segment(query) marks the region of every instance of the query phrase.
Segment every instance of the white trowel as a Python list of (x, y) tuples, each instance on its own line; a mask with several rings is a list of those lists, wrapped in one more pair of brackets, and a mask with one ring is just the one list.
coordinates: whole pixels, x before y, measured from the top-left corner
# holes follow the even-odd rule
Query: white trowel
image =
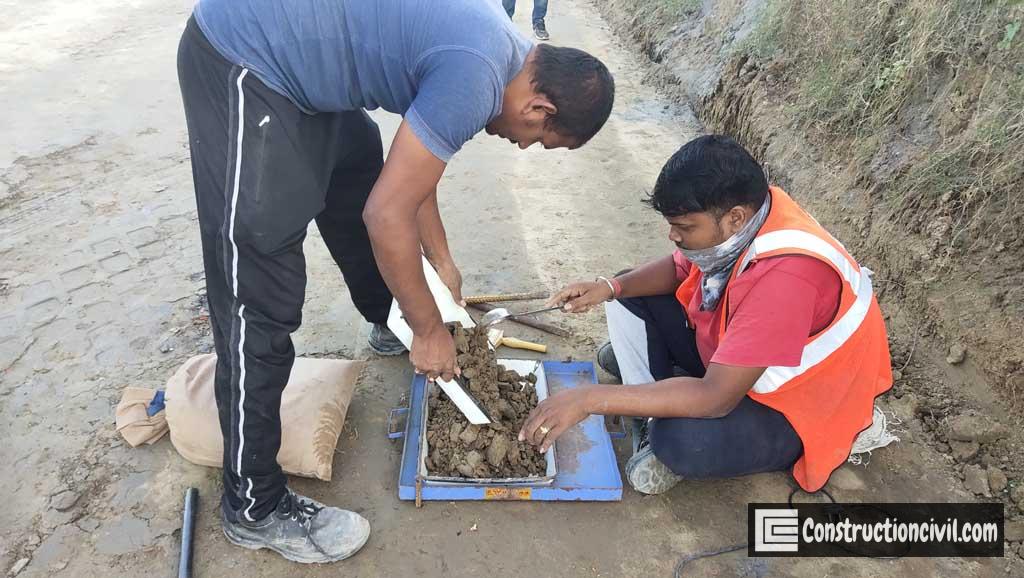
[(467, 386), (461, 377), (457, 377), (450, 381), (444, 381), (440, 379), (435, 380), (435, 382), (453, 402), (456, 406), (466, 417), (471, 424), (478, 425), (490, 424), (492, 420), (487, 415), (482, 406), (477, 399), (470, 394)]
[[(447, 286), (443, 283), (431, 264), (423, 257), (422, 262), (426, 279), (444, 323), (460, 322), (464, 328), (474, 327), (475, 323), (466, 310), (457, 304)], [(458, 408), (464, 414), (471, 424), (480, 425), (492, 423), (486, 413), (476, 399), (468, 391), (459, 377), (454, 380), (446, 381), (440, 379), (434, 380)], [(413, 337), (413, 332), (406, 322), (397, 301), (393, 301), (387, 324), (391, 330), (407, 348), (411, 350)]]

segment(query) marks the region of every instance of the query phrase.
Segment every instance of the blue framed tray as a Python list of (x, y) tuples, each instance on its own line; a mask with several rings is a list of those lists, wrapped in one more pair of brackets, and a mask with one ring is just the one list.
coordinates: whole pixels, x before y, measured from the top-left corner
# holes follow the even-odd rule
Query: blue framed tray
[[(423, 399), (426, 392), (426, 381), (424, 375), (415, 375), (412, 382), (405, 431), (395, 433), (392, 437), (404, 437), (404, 446), (399, 478), (399, 499), (404, 500), (447, 500), (618, 501), (622, 498), (622, 481), (610, 436), (606, 428), (603, 416), (591, 416), (566, 432), (556, 441), (557, 474), (553, 482), (545, 486), (502, 485), (498, 483), (483, 484), (435, 485), (423, 482), (417, 475), (420, 431), (423, 426)], [(593, 362), (563, 362), (545, 361), (543, 364), (550, 394), (554, 394), (561, 390), (596, 383), (596, 375)]]

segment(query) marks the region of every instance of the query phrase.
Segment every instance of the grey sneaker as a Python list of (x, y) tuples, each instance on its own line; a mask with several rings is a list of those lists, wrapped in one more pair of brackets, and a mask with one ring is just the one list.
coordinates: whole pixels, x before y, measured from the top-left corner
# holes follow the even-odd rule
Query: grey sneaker
[(243, 547), (255, 550), (266, 548), (274, 551), (291, 561), (302, 563), (326, 563), (340, 561), (353, 555), (367, 542), (370, 532), (369, 522), (357, 513), (323, 505), (309, 498), (293, 493), (289, 490), (281, 500), (276, 509), (264, 519), (256, 522), (231, 522), (222, 514), (222, 526), (225, 535), (230, 542)]
[(373, 351), (380, 355), (387, 356), (394, 356), (399, 355), (407, 351), (406, 347), (386, 325), (374, 323), (368, 339), (369, 345)]
[(533, 22), (533, 32), (536, 38), (541, 41), (546, 41), (550, 39), (549, 34), (546, 29), (545, 22), (542, 18)]
[(621, 376), (619, 368), (612, 345), (610, 341), (603, 344), (599, 349), (597, 353), (597, 362), (600, 367), (610, 374), (614, 376), (621, 381)]
[(631, 457), (626, 466), (626, 475), (631, 486), (637, 491), (644, 494), (653, 495), (664, 493), (676, 485), (682, 478), (673, 472), (664, 464), (658, 460), (649, 444), (643, 447)]

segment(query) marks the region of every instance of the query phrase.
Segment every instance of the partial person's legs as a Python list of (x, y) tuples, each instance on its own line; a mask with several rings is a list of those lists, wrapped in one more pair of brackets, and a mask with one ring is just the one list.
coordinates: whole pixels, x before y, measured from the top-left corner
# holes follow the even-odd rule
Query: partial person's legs
[[(672, 294), (648, 297), (620, 299), (606, 304), (606, 313), (610, 342), (598, 352), (598, 363), (614, 374), (616, 368), (623, 384), (629, 385), (646, 384), (676, 376), (678, 367), (685, 374), (697, 377), (704, 376), (704, 368), (698, 353), (693, 330), (689, 328), (683, 308)], [(627, 419), (632, 435), (633, 452), (637, 453), (646, 444), (648, 419), (636, 417)]]
[[(275, 460), (280, 440), (279, 403), (294, 355), (287, 334), (297, 326), (306, 281), (300, 246), (284, 252), (281, 265), (263, 262), (248, 243), (255, 200), (260, 201), (259, 168), (265, 142), (255, 110), (262, 107), (245, 106), (243, 88), (246, 71), (227, 63), (204, 39), (193, 21), (189, 22), (179, 49), (179, 75), (188, 129), (211, 320), (218, 360), (215, 385), (224, 444), (223, 480), (224, 484), (223, 509), (230, 518), (254, 521), (268, 516), (285, 492), (286, 478)], [(272, 300), (260, 290), (265, 285), (279, 288)]]
[(674, 296), (665, 295), (650, 297), (621, 299), (605, 304), (609, 336), (622, 381), (626, 385), (643, 384), (672, 377), (675, 371), (674, 366), (682, 368), (689, 376), (702, 377), (705, 370), (696, 347), (694, 331), (689, 327), (684, 310)]
[[(652, 494), (665, 492), (682, 479), (722, 478), (788, 469), (802, 454), (802, 444), (796, 433), (782, 414), (745, 396), (735, 409), (725, 417), (714, 419), (682, 418), (650, 419), (648, 430), (635, 445), (635, 453), (626, 465), (627, 479), (637, 491)], [(703, 377), (705, 370), (697, 350), (694, 332), (688, 327), (684, 311), (673, 295), (631, 299), (623, 299), (606, 305), (609, 334), (616, 361), (625, 385), (643, 384), (674, 377), (676, 365), (692, 377)]]
[(548, 0), (534, 0), (534, 4), (532, 16), (532, 23), (542, 22), (545, 20), (548, 9)]
[(380, 132), (375, 122), (363, 111), (339, 113), (341, 131), (340, 137), (343, 151), (331, 176), (324, 209), (316, 218), (318, 228), (348, 287), (353, 303), (362, 316), (370, 323), (386, 323), (392, 302), (392, 295), (381, 275), (374, 257), (367, 230), (362, 217), (364, 207), (383, 166), (383, 156)]
[(305, 562), (326, 562), (345, 558), (364, 544), (369, 531), (365, 520), (352, 513), (305, 501), (286, 490), (286, 478), (276, 460), (281, 441), (280, 402), (295, 357), (290, 335), (300, 325), (306, 278), (302, 244), (309, 221), (323, 208), (323, 185), (328, 179), (328, 156), (335, 150), (327, 138), (332, 127), (318, 119), (303, 114), (285, 98), (267, 88), (245, 69), (232, 65), (217, 54), (191, 19), (179, 46), (178, 69), (188, 127), (212, 323), (218, 357), (215, 385), (225, 450), (222, 510), (225, 534), (237, 544), (252, 548), (271, 548), (290, 559)]
[(758, 473), (785, 470), (792, 467), (803, 451), (801, 440), (784, 415), (745, 396), (727, 416), (713, 419), (685, 418), (672, 418), (654, 419), (651, 425), (650, 440), (654, 455), (675, 473), (686, 479), (707, 479), (736, 477)]
[[(225, 219), (229, 144), (230, 108), (229, 86), (227, 82), (206, 82), (199, 79), (210, 77), (226, 79), (231, 74), (232, 66), (207, 52), (204, 40), (196, 34), (194, 21), (190, 19), (180, 45), (178, 57), (179, 77), (185, 109), (191, 155), (191, 164), (200, 228), (209, 313), (217, 360), (215, 375), (215, 394), (223, 440), (231, 440), (233, 406), (231, 382), (232, 369), (230, 348), (233, 293), (231, 285), (227, 281), (230, 270), (225, 262), (222, 229)], [(236, 512), (242, 509), (242, 500), (239, 494), (240, 482), (234, 470), (231, 443), (224, 443), (222, 476), (223, 481), (222, 508)]]
[(328, 188), (325, 208), (316, 218), (317, 226), (332, 256), (342, 272), (354, 304), (363, 317), (373, 325), (369, 338), (370, 347), (380, 355), (396, 355), (406, 352), (405, 346), (387, 329), (386, 324), (393, 298), (379, 271), (362, 215), (365, 205), (384, 163), (382, 144), (378, 126), (363, 110), (336, 114), (340, 141), (338, 155)]
[(546, 29), (545, 19), (548, 7), (548, 0), (534, 0), (534, 5), (532, 17), (532, 25), (534, 34), (537, 39), (543, 41), (549, 40), (550, 36)]

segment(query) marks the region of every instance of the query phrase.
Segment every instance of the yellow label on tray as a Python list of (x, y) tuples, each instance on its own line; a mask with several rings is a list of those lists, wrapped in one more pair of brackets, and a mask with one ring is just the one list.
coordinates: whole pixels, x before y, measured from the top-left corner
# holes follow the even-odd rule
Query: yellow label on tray
[(518, 488), (496, 487), (494, 488), (485, 488), (484, 500), (532, 500), (532, 488)]

